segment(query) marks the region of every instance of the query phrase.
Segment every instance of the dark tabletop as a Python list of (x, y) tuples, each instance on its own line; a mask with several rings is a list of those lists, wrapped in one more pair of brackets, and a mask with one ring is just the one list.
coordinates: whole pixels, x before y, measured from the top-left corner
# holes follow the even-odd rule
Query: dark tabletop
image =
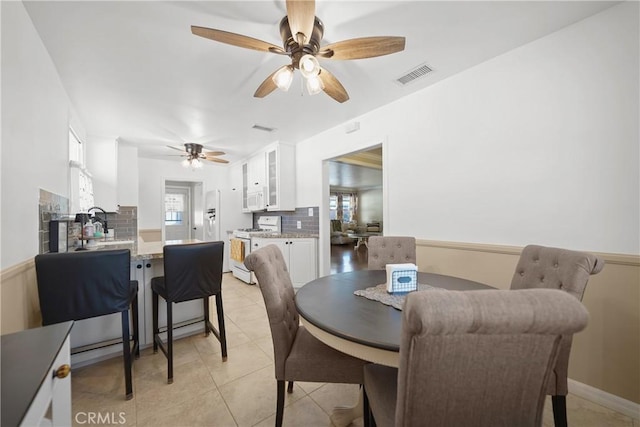
[(53, 369), (52, 365), (71, 329), (73, 323), (72, 321), (28, 330), (1, 336), (0, 348), (1, 366), (1, 426), (18, 426), (22, 421), (31, 403), (43, 382), (48, 375), (53, 375)]
[[(386, 270), (361, 270), (322, 277), (308, 283), (296, 292), (296, 305), (299, 313), (306, 321), (331, 334), (360, 344), (391, 351), (399, 351), (402, 311), (375, 301), (352, 294), (356, 290), (375, 286), (386, 282)], [(478, 290), (495, 288), (473, 281), (444, 275), (418, 272), (418, 283), (450, 290)]]

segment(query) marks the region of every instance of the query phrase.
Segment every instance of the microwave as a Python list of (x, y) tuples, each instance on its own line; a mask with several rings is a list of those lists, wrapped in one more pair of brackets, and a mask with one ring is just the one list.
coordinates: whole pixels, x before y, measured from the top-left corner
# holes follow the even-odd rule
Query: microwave
[(251, 211), (261, 211), (265, 210), (264, 189), (260, 190), (247, 193), (247, 209)]

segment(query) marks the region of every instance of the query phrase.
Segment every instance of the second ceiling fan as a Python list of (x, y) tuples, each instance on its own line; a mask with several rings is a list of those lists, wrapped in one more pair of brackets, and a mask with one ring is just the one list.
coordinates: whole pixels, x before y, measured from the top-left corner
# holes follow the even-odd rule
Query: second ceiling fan
[(280, 22), (280, 33), (283, 43), (283, 47), (250, 37), (225, 31), (197, 26), (191, 26), (192, 34), (239, 47), (289, 56), (292, 63), (280, 67), (265, 79), (255, 92), (254, 97), (263, 98), (278, 88), (286, 91), (291, 84), (294, 70), (299, 69), (301, 74), (305, 77), (307, 89), (311, 95), (323, 91), (335, 100), (341, 103), (349, 99), (348, 93), (336, 77), (324, 68), (319, 65), (317, 58), (336, 60), (362, 59), (391, 54), (404, 50), (406, 38), (394, 36), (363, 37), (336, 42), (324, 46), (320, 45), (325, 30), (322, 21), (315, 16), (315, 0), (286, 0), (287, 15)]

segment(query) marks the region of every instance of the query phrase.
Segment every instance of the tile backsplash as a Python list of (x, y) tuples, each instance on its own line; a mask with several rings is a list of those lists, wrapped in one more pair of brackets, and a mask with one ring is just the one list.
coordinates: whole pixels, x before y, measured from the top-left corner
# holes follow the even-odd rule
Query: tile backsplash
[[(319, 234), (319, 207), (302, 207), (297, 209), (294, 211), (284, 211), (262, 212), (253, 214), (253, 226), (257, 228), (258, 218), (262, 216), (281, 216), (282, 233), (303, 233), (317, 235)], [(301, 221), (301, 228), (297, 228), (297, 222)], [(313, 216), (309, 216), (309, 211), (312, 211)]]
[[(74, 222), (70, 215), (76, 215), (69, 212), (70, 208), (69, 199), (63, 196), (40, 189), (39, 204), (39, 254), (50, 252), (49, 248), (50, 240), (50, 232), (49, 228), (51, 220), (62, 219), (68, 219), (68, 250), (73, 250), (74, 239), (73, 232), (73, 226)], [(119, 213), (109, 212), (107, 216), (108, 227), (114, 230), (115, 240), (137, 240), (138, 229), (137, 224), (137, 206), (119, 206)]]
[(39, 215), (39, 252), (40, 254), (49, 252), (49, 243), (50, 239), (49, 226), (50, 220), (54, 220), (69, 215), (69, 199), (63, 196), (41, 189), (40, 188), (38, 213)]

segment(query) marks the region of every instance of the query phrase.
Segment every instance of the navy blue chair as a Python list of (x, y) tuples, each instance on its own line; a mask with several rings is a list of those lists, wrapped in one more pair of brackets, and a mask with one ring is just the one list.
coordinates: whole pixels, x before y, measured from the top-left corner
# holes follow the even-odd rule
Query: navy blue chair
[[(138, 358), (139, 354), (138, 301), (137, 296), (138, 282), (130, 280), (130, 250), (103, 250), (63, 253), (52, 253), (37, 255), (35, 261), (38, 291), (43, 326), (72, 320), (77, 321), (121, 312), (123, 354), (124, 364), (126, 395), (127, 401), (133, 397), (132, 376), (132, 352)], [(129, 308), (132, 314), (133, 337), (130, 337)], [(80, 349), (72, 349), (72, 355), (85, 350), (84, 346)]]
[[(227, 359), (227, 349), (222, 300), (222, 268), (224, 243), (220, 241), (194, 244), (167, 245), (163, 247), (164, 262), (164, 276), (152, 278), (151, 283), (152, 294), (153, 340), (154, 353), (160, 348), (167, 358), (168, 368), (168, 384), (173, 383), (173, 319), (172, 304), (199, 299), (203, 299), (205, 334), (213, 333), (220, 342), (223, 360)], [(163, 298), (166, 302), (167, 322), (166, 332), (167, 336), (166, 347), (161, 338), (158, 319), (159, 297)], [(218, 321), (218, 330), (213, 326), (209, 318), (209, 296), (215, 296)]]

